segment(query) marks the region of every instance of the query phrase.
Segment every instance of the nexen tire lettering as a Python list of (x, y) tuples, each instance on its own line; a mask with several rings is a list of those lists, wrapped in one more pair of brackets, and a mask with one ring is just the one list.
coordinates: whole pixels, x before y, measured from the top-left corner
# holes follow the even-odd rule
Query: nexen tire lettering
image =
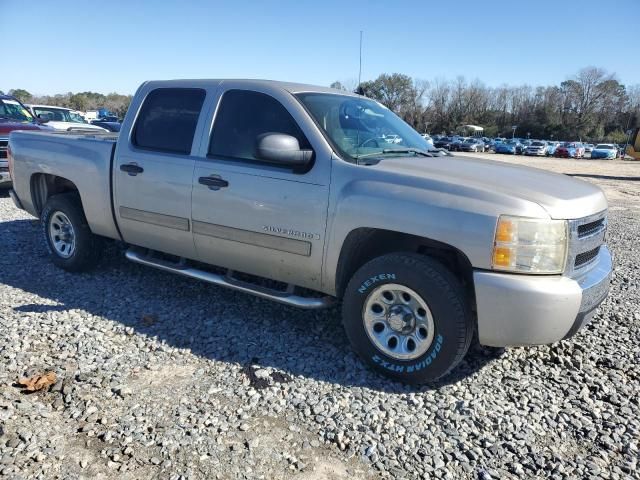
[(358, 290), (359, 293), (365, 293), (368, 288), (372, 285), (381, 281), (386, 280), (395, 280), (397, 275), (386, 273), (388, 274), (379, 274), (371, 277), (362, 283)]
[(437, 357), (442, 348), (442, 344), (444, 339), (442, 335), (438, 334), (435, 340), (435, 344), (431, 352), (422, 360), (416, 364), (405, 366), (391, 363), (375, 355), (371, 358), (373, 362), (390, 371), (401, 373), (405, 372), (410, 373), (417, 371), (429, 366)]

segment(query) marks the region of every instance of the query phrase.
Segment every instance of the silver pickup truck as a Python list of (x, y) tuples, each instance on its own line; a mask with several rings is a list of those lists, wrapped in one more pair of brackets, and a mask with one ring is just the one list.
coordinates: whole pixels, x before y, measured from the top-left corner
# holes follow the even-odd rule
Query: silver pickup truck
[(363, 97), (321, 87), (266, 81), (240, 80), (185, 80), (145, 82), (137, 91), (118, 136), (59, 133), (13, 132), (8, 145), (14, 204), (41, 219), (44, 237), (54, 264), (74, 272), (94, 266), (105, 239), (118, 239), (129, 246), (125, 256), (132, 261), (302, 308), (323, 308), (341, 300), (344, 327), (354, 349), (371, 367), (407, 384), (431, 381), (449, 373), (463, 358), (477, 330), (479, 343), (490, 346), (546, 344), (565, 339), (585, 325), (608, 292), (613, 260), (604, 242), (607, 225), (607, 200), (600, 189), (588, 183), (539, 170), (468, 158), (435, 156), (419, 134), (381, 104)]

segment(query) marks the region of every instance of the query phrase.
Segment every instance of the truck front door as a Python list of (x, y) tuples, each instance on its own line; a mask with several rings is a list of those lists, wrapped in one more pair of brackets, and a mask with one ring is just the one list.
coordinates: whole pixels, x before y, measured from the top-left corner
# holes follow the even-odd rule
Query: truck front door
[[(276, 90), (257, 91), (235, 88), (233, 83), (224, 82), (212, 109), (216, 111), (208, 142), (202, 142), (201, 154), (196, 163), (193, 179), (192, 214), (194, 237), (198, 259), (204, 262), (309, 288), (320, 288), (328, 202), (331, 155), (319, 132), (311, 125), (302, 107), (292, 96)], [(297, 138), (301, 148), (314, 150), (312, 163), (301, 171), (264, 162), (256, 154), (257, 137), (265, 133), (283, 133)]]
[(198, 122), (206, 94), (205, 89), (187, 88), (156, 88), (146, 93), (141, 91), (137, 96), (144, 97), (142, 105), (132, 105), (131, 108), (140, 108), (134, 125), (124, 126), (122, 135), (131, 131), (129, 139), (120, 137), (116, 151), (113, 169), (115, 214), (124, 240), (133, 245), (141, 246), (188, 258), (195, 258), (195, 251), (190, 223), (192, 179), (195, 162), (192, 149), (198, 149), (200, 136)]

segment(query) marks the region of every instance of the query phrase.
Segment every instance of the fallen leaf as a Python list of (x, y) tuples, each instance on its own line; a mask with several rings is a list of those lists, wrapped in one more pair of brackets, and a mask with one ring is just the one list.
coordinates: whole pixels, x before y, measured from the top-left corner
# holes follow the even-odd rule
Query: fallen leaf
[(29, 378), (23, 378), (18, 380), (18, 384), (24, 387), (26, 391), (32, 392), (40, 390), (47, 388), (56, 383), (57, 378), (55, 372), (50, 371), (40, 375), (35, 375)]
[(151, 326), (155, 324), (158, 320), (157, 316), (153, 314), (144, 314), (142, 317), (142, 322), (144, 326)]

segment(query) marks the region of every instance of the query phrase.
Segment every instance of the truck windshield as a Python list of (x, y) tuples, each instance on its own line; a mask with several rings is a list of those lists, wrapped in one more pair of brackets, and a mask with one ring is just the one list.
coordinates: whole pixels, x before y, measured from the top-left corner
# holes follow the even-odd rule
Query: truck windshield
[(64, 108), (46, 107), (40, 107), (34, 106), (33, 108), (34, 112), (38, 117), (52, 121), (56, 121), (78, 123), (86, 123), (82, 117), (77, 113)]
[(0, 99), (0, 119), (4, 119), (27, 123), (33, 122), (33, 117), (25, 107), (21, 103), (16, 100), (10, 99)]
[[(356, 160), (364, 156), (406, 154), (416, 150), (427, 151), (432, 147), (422, 136), (387, 108), (372, 100), (336, 94), (314, 93), (300, 93), (295, 96), (300, 100), (340, 154), (348, 159)], [(392, 150), (398, 150), (397, 154)]]

